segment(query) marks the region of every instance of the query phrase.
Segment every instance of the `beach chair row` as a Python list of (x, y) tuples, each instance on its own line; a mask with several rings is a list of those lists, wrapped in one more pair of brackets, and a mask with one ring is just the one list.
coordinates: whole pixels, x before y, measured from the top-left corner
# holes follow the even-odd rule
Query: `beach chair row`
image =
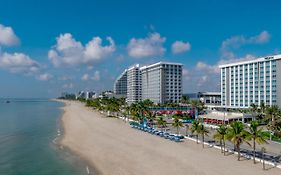
[(184, 137), (182, 136), (177, 135), (162, 131), (158, 130), (154, 128), (148, 127), (146, 127), (140, 124), (136, 123), (130, 123), (130, 124), (132, 128), (140, 130), (148, 133), (162, 137), (166, 139), (168, 139), (172, 141), (178, 142), (182, 142)]

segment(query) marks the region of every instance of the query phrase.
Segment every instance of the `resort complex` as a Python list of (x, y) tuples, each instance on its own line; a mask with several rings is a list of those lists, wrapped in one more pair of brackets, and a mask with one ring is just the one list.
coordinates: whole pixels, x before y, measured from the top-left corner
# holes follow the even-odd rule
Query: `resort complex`
[(29, 1), (10, 0), (1, 2), (0, 12), (0, 175), (281, 175), (281, 15), (280, 11), (281, 1), (194, 0), (176, 1), (127, 0), (123, 1), (109, 0), (99, 0), (73, 1), (61, 0)]
[[(133, 65), (124, 70), (117, 78), (114, 84), (113, 92), (109, 91), (103, 92), (102, 95), (91, 98), (77, 98), (88, 106), (100, 111), (103, 115), (120, 118), (125, 121), (129, 121), (131, 127), (181, 144), (185, 139), (199, 141), (204, 145), (220, 148), (224, 154), (229, 153), (238, 154), (238, 161), (241, 156), (260, 161), (265, 159), (267, 164), (276, 166), (280, 163), (278, 151), (280, 147), (277, 142), (281, 140), (281, 112), (280, 108), (281, 55), (274, 55), (253, 60), (227, 64), (218, 66), (221, 70), (221, 92), (202, 92), (183, 94), (182, 72), (183, 64), (167, 62), (160, 62), (142, 66), (138, 64)], [(257, 144), (267, 143), (271, 142), (267, 147), (270, 153), (266, 155), (256, 148), (261, 149)], [(248, 146), (243, 143), (248, 143), (251, 145), (249, 141), (254, 141), (254, 146)], [(83, 92), (82, 95), (89, 94), (88, 92)], [(235, 145), (234, 150), (231, 144)], [(239, 136), (239, 141), (235, 139)], [(257, 143), (256, 139), (260, 139)]]
[(248, 108), (252, 104), (261, 105), (259, 104), (263, 103), (270, 106), (275, 105), (281, 106), (281, 55), (276, 55), (272, 56), (268, 56), (260, 58), (253, 60), (234, 63), (222, 65), (219, 66), (221, 70), (221, 90), (222, 106), (240, 108)]

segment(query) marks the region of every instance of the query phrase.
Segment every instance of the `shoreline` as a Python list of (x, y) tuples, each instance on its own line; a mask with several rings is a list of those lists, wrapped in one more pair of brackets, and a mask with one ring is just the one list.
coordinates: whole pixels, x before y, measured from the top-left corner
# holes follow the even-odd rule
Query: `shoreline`
[[(146, 133), (131, 129), (124, 121), (102, 117), (101, 114), (86, 107), (81, 103), (73, 101), (55, 100), (64, 103), (63, 112), (61, 119), (63, 129), (66, 130), (62, 134), (59, 144), (63, 146), (82, 160), (97, 174), (175, 174), (185, 174), (189, 171), (191, 174), (210, 175), (225, 174), (224, 170), (217, 168), (213, 168), (219, 165), (223, 167), (229, 166), (232, 171), (227, 174), (247, 174), (251, 173), (258, 174), (279, 174), (279, 169), (274, 168), (268, 171), (263, 171), (260, 164), (253, 165), (251, 160), (236, 161), (236, 155), (224, 156), (220, 154), (220, 150), (209, 148), (201, 149), (201, 146), (186, 139), (183, 143), (175, 143)], [(155, 149), (156, 146), (160, 149)]]
[(69, 146), (62, 144), (62, 142), (65, 136), (65, 128), (63, 120), (62, 120), (65, 113), (65, 108), (67, 104), (67, 101), (58, 99), (49, 99), (52, 101), (63, 103), (63, 106), (59, 108), (62, 112), (61, 115), (58, 120), (59, 124), (58, 122), (59, 129), (57, 132), (60, 131), (60, 135), (57, 134), (57, 137), (54, 139), (57, 141), (53, 142), (56, 146), (57, 146), (60, 151), (66, 152), (70, 154), (76, 158), (79, 163), (80, 164), (84, 166), (85, 166), (85, 173), (86, 171), (88, 175), (98, 175), (100, 174), (96, 169), (91, 162), (82, 157), (79, 153), (71, 149)]

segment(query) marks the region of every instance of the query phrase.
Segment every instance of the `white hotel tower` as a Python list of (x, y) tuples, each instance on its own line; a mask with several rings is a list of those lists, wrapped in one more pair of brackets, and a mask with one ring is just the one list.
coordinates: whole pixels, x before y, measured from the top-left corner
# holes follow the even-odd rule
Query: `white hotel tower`
[(126, 100), (129, 104), (134, 103), (140, 101), (141, 101), (141, 82), (142, 84), (141, 77), (140, 68), (139, 64), (137, 64), (132, 66), (127, 69), (127, 96)]
[(117, 96), (122, 97), (126, 97), (127, 95), (127, 69), (125, 69), (123, 73), (117, 78), (114, 84), (114, 92)]
[(142, 79), (142, 100), (149, 99), (155, 103), (159, 103), (162, 104), (168, 102), (179, 102), (182, 96), (182, 64), (178, 63), (160, 62), (151, 65), (140, 67)]
[(281, 108), (281, 55), (270, 56), (264, 57), (249, 61), (244, 61), (230, 64), (220, 65), (221, 73), (221, 94), (222, 106), (238, 108), (245, 108), (249, 107), (253, 103), (259, 105), (263, 102), (267, 105), (277, 105)]
[(182, 64), (176, 63), (163, 62), (159, 62), (154, 64), (140, 67), (139, 63), (133, 66), (132, 66), (125, 70), (116, 80), (114, 86), (114, 90), (116, 94), (126, 94), (126, 100), (129, 104), (137, 102), (144, 100), (149, 99), (155, 103), (159, 103), (161, 104), (169, 102), (179, 102), (182, 96)]

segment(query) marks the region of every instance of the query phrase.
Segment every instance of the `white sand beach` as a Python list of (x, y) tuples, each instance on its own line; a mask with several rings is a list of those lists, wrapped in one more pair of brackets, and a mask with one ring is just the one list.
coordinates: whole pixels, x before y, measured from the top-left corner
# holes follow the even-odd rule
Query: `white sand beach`
[(65, 101), (64, 113), (62, 119), (64, 130), (64, 136), (60, 143), (76, 153), (91, 164), (100, 174), (109, 175), (181, 175), (185, 174), (196, 175), (262, 175), (274, 175), (281, 174), (281, 170), (277, 168), (272, 168), (263, 172), (261, 164), (253, 164), (252, 160), (247, 160), (237, 161), (236, 155), (223, 156), (218, 149), (210, 148), (203, 149), (201, 145), (189, 140), (180, 143), (176, 143), (138, 130), (133, 129), (126, 123), (120, 119), (103, 117), (100, 113), (94, 111), (86, 107), (82, 103)]

